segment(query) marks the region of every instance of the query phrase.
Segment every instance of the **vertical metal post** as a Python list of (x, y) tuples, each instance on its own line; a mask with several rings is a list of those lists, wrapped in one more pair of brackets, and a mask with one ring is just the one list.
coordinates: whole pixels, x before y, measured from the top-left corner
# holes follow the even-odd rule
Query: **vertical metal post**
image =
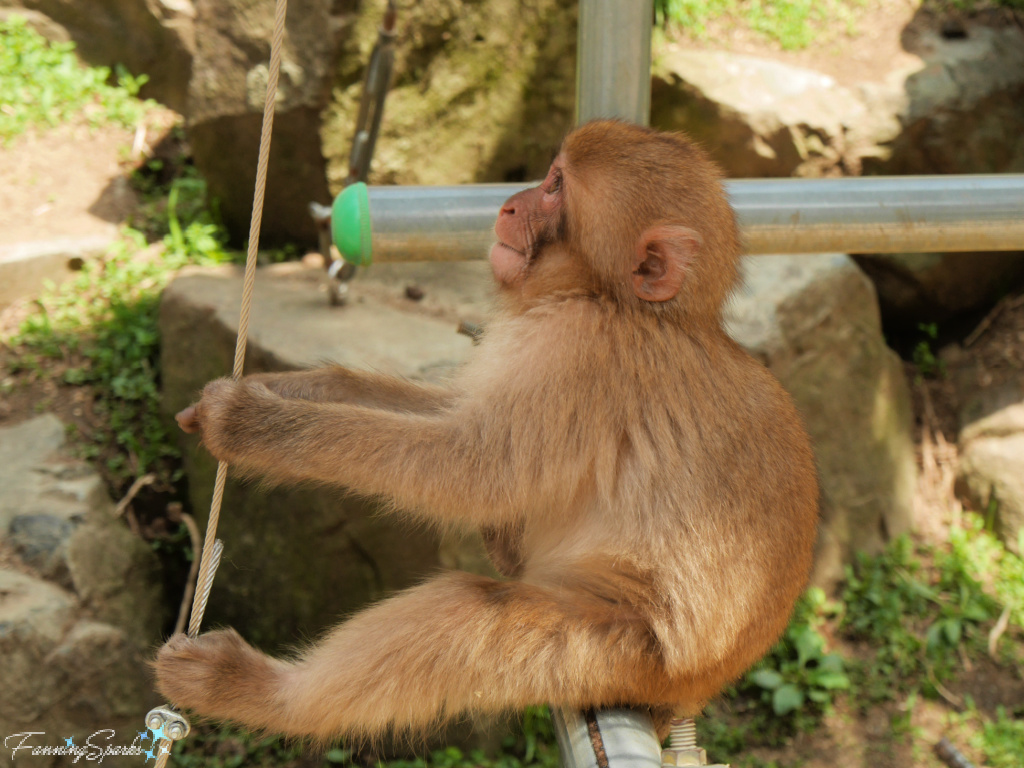
[(579, 11), (577, 57), (577, 95), (576, 114), (577, 124), (599, 118), (620, 118), (644, 125), (649, 124), (650, 96), (651, 38), (653, 19), (653, 0), (580, 0)]

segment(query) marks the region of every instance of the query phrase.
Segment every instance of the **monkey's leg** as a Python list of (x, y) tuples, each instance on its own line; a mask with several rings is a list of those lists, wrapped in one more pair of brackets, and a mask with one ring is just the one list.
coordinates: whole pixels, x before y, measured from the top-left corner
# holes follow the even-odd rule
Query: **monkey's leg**
[(233, 632), (209, 633), (192, 642), (179, 635), (162, 649), (155, 664), (160, 690), (173, 702), (202, 714), (276, 732), (327, 739), (343, 734), (370, 738), (390, 729), (421, 729), (466, 710), (496, 712), (541, 703), (572, 707), (665, 703), (665, 687), (657, 644), (646, 624), (627, 608), (590, 600), (584, 595), (558, 595), (543, 588), (518, 582), (501, 582), (467, 574), (453, 574), (417, 587), (359, 614), (293, 662), (276, 661), (250, 648)]

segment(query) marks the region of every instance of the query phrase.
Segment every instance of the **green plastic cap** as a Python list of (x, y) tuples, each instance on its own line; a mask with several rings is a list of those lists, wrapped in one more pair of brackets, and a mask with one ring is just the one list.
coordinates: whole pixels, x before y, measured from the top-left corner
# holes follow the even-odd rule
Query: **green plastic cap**
[(372, 260), (372, 242), (368, 194), (367, 185), (362, 182), (356, 182), (345, 188), (335, 199), (332, 208), (331, 222), (333, 239), (335, 244), (346, 261), (357, 266), (368, 266)]

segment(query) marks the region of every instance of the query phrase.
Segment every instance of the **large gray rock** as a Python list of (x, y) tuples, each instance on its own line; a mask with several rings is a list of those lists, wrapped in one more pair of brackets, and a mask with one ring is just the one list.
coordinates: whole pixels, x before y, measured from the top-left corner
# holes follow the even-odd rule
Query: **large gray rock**
[(29, 10), (29, 21), (36, 30), (51, 39), (62, 40), (68, 36), (76, 42), (78, 51), (88, 63), (110, 67), (120, 64), (137, 74), (146, 73), (150, 78), (141, 95), (155, 98), (182, 112), (185, 108), (192, 64), (194, 8), (191, 0), (0, 0), (0, 8)]
[(960, 436), (960, 463), (957, 488), (974, 509), (992, 518), (995, 530), (1009, 550), (1019, 555), (1023, 555), (1024, 535), (1024, 399), (965, 425)]
[[(910, 44), (923, 61), (918, 69), (895, 73), (888, 83), (864, 86), (861, 94), (870, 114), (893, 112), (900, 121), (900, 131), (862, 159), (865, 173), (877, 174), (1018, 173), (1024, 171), (1024, 143), (1019, 139), (1024, 131), (1024, 31), (1012, 25), (996, 28), (977, 25), (968, 27), (967, 38), (947, 40), (935, 31), (925, 31)], [(866, 255), (857, 260), (875, 282), (886, 318), (907, 325), (919, 320), (940, 321), (991, 302), (1024, 274), (1024, 252), (970, 253)]]
[[(219, 200), (224, 222), (239, 243), (248, 236), (275, 9), (275, 3), (254, 3), (249, 0), (197, 0), (195, 13), (196, 49), (189, 94), (188, 136), (197, 167), (208, 182), (210, 195)], [(338, 50), (337, 44), (344, 31), (349, 3), (333, 3), (328, 0), (294, 0), (289, 4), (275, 116), (262, 230), (263, 242), (297, 241), (313, 244), (316, 240), (315, 227), (306, 209), (309, 201), (329, 202), (329, 196), (320, 139), (320, 113), (326, 104)]]
[[(269, 649), (293, 645), (298, 638), (311, 636), (368, 601), (413, 583), (440, 567), (487, 568), (481, 549), (472, 541), (443, 540), (423, 526), (380, 513), (379, 505), (327, 488), (260, 488), (257, 484), (228, 481), (219, 530), (227, 548), (211, 597), (206, 624), (227, 623), (241, 628), (249, 638)], [(459, 319), (479, 320), (490, 283), (486, 263), (462, 265), (427, 265), (366, 269), (354, 283), (352, 301), (345, 307), (331, 309), (320, 286), (322, 271), (289, 264), (265, 268), (257, 278), (246, 363), (246, 373), (311, 366), (326, 360), (418, 378), (437, 378), (466, 358), (471, 340), (455, 332)], [(168, 416), (192, 402), (207, 380), (231, 373), (242, 281), (237, 270), (195, 270), (176, 279), (165, 291), (160, 312), (164, 408)], [(194, 513), (204, 520), (209, 508), (216, 465), (194, 437), (181, 436)], [(404, 284), (414, 282), (427, 294), (419, 303), (403, 298)], [(380, 269), (388, 278), (383, 282), (372, 277)]]
[[(3, 546), (24, 561), (24, 572), (0, 569), (0, 705), (0, 733), (41, 732), (30, 743), (37, 746), (60, 746), (70, 736), (80, 745), (93, 734), (106, 728), (117, 731), (108, 744), (131, 745), (154, 698), (145, 658), (160, 634), (165, 616), (161, 580), (155, 555), (147, 544), (133, 536), (117, 517), (99, 476), (87, 465), (66, 455), (64, 424), (49, 414), (0, 430), (0, 529)], [(10, 764), (10, 751), (0, 754), (0, 767)], [(114, 764), (128, 765), (127, 757)]]
[(1011, 23), (996, 27), (969, 24), (966, 38), (946, 39), (936, 30), (923, 30), (908, 45), (921, 61), (920, 65), (893, 73), (886, 82), (861, 86), (861, 97), (869, 111), (895, 112), (902, 128), (882, 150), (864, 158), (864, 172), (874, 174), (1024, 172), (1024, 148), (1019, 140), (1024, 122), (1024, 31)]
[(917, 253), (858, 255), (854, 258), (876, 286), (886, 319), (899, 326), (914, 328), (919, 321), (939, 322), (988, 304), (1011, 289), (1024, 273), (1024, 252), (961, 252), (957, 253)]
[(847, 152), (847, 133), (866, 111), (858, 96), (823, 73), (760, 58), (723, 52), (666, 49), (654, 61), (652, 85), (652, 125), (665, 129), (683, 129), (705, 146), (728, 174), (735, 177), (817, 176), (840, 172)]
[(876, 298), (871, 283), (847, 256), (836, 254), (749, 257), (744, 261), (745, 289), (736, 294), (727, 310), (728, 326), (733, 337), (772, 370), (796, 401), (811, 435), (820, 476), (822, 512), (813, 581), (827, 587), (843, 576), (843, 564), (851, 562), (855, 551), (878, 552), (887, 540), (910, 529), (915, 470), (910, 396), (899, 359), (884, 344)]
[[(652, 124), (659, 128), (682, 129), (700, 139), (730, 176), (813, 176), (847, 174), (921, 174), (1021, 172), (1024, 166), (1024, 32), (1011, 24), (999, 28), (970, 23), (967, 38), (949, 40), (927, 29), (906, 43), (918, 60), (895, 70), (880, 81), (844, 87), (821, 73), (764, 59), (722, 52), (668, 49), (656, 56), (652, 86)], [(941, 320), (986, 305), (1024, 274), (1024, 253), (973, 253), (965, 254), (896, 254), (857, 256), (858, 262), (874, 281), (886, 321), (913, 326), (916, 322)]]
[(20, 516), (41, 515), (64, 521), (79, 522), (92, 512), (107, 509), (110, 503), (99, 476), (81, 462), (70, 461), (61, 452), (66, 440), (66, 431), (62, 422), (51, 413), (0, 430), (0, 489), (0, 530), (6, 531), (14, 518)]
[[(64, 747), (68, 738), (79, 748), (91, 744), (130, 746), (143, 728), (145, 714), (157, 702), (152, 692), (142, 647), (122, 630), (111, 625), (82, 618), (74, 596), (46, 582), (21, 573), (0, 569), (0, 677), (5, 682), (0, 691), (0, 731), (8, 742), (0, 755), (0, 767), (20, 765), (26, 761), (27, 752), (13, 753), (14, 746)], [(140, 756), (106, 757), (102, 763), (117, 766), (139, 765)], [(45, 758), (32, 758), (42, 765), (71, 764), (72, 759), (48, 762)]]

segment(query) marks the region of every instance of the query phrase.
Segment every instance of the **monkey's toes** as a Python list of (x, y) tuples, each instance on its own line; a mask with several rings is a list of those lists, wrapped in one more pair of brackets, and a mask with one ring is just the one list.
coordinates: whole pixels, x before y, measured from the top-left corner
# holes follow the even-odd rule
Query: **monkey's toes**
[(242, 660), (254, 652), (234, 630), (228, 629), (207, 633), (194, 640), (183, 634), (173, 635), (160, 650), (153, 664), (158, 690), (173, 704), (191, 709), (204, 714), (217, 715), (219, 700), (227, 682), (225, 675), (238, 674)]

